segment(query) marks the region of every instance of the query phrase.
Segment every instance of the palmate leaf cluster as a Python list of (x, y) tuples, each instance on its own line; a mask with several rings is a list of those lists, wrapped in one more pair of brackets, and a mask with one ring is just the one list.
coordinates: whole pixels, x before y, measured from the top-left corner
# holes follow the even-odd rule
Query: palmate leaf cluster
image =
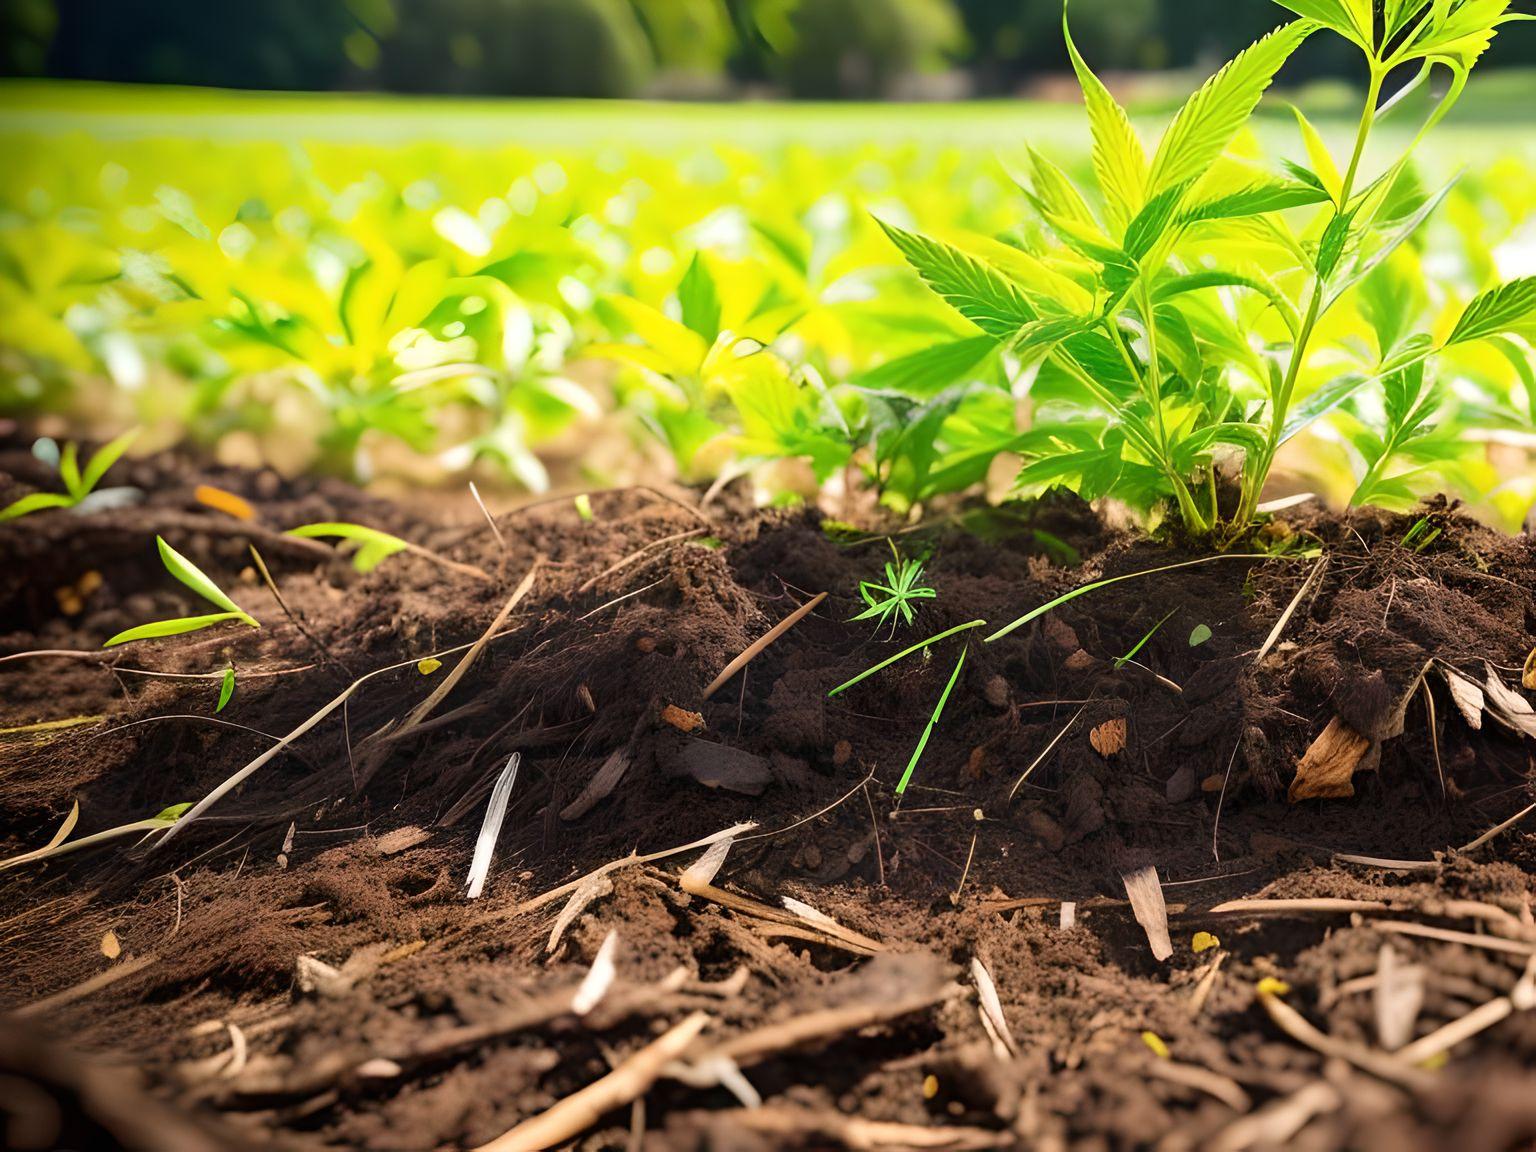
[[(1012, 448), (1027, 458), (1018, 483), (1027, 492), (1064, 484), (1089, 497), (1114, 495), (1147, 509), (1171, 501), (1190, 532), (1211, 534), (1225, 519), (1235, 535), (1249, 524), (1276, 454), (1284, 443), (1329, 413), (1359, 461), (1355, 500), (1401, 504), (1434, 482), (1476, 481), (1477, 462), (1458, 439), (1455, 408), (1437, 379), (1441, 361), (1472, 345), (1495, 341), (1528, 380), (1529, 346), (1514, 341), (1536, 329), (1536, 279), (1518, 280), (1480, 294), (1441, 332), (1414, 240), (1450, 191), (1422, 189), (1406, 154), (1368, 180), (1362, 164), (1372, 127), (1393, 108), (1380, 97), (1400, 69), (1417, 68), (1416, 87), (1435, 65), (1449, 69), (1452, 81), (1423, 123), (1414, 144), (1449, 110), (1501, 24), (1515, 18), (1505, 0), (1388, 0), (1281, 0), (1304, 19), (1283, 25), (1232, 60), (1184, 104), (1149, 155), (1129, 117), (1066, 37), (1092, 133), (1093, 200), (1047, 157), (1032, 151), (1024, 191), (1041, 224), (1002, 263), (888, 224), (890, 238), (933, 290), (1007, 353), (1033, 369), (1034, 427)], [(1325, 30), (1345, 36), (1363, 50), (1371, 83), (1353, 154), (1337, 163), (1310, 122), (1296, 112), (1307, 159), (1271, 168), (1253, 156), (1243, 129), (1282, 65), (1305, 41)], [(1241, 495), (1235, 509), (1218, 500), (1217, 469), (1225, 459), (1240, 471)]]

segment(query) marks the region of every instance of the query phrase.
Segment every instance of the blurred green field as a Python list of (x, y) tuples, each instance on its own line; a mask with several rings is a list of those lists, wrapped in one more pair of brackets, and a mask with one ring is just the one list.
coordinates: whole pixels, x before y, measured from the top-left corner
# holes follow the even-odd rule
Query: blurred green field
[[(100, 433), (143, 425), (142, 449), (187, 439), (230, 461), (424, 482), (472, 475), (487, 483), (614, 482), (660, 467), (691, 481), (754, 471), (767, 499), (838, 489), (844, 469), (865, 472), (897, 508), (984, 480), (1027, 425), (1017, 364), (964, 370), (979, 387), (953, 402), (939, 380), (892, 379), (886, 365), (975, 334), (913, 275), (873, 218), (949, 237), (998, 259), (1039, 232), (1014, 179), (1034, 147), (1089, 182), (1084, 112), (1077, 103), (704, 105), (286, 95), (25, 82), (0, 84), (0, 412)], [(1493, 76), (1479, 102), (1468, 101), (1418, 158), (1417, 179), (1430, 188), (1467, 169), (1426, 233), (1419, 256), (1445, 285), (1443, 310), (1530, 263), (1536, 205), (1536, 140), (1528, 74)], [(1300, 149), (1296, 123), (1282, 101), (1271, 100), (1236, 147), (1255, 162)], [(1313, 484), (1347, 496), (1353, 468), (1347, 443), (1322, 437), (1298, 470)], [(925, 415), (935, 418), (934, 456), (908, 477), (880, 438)], [(1347, 91), (1302, 92), (1329, 146), (1348, 148)], [(1497, 421), (1522, 433), (1523, 384), (1512, 368), (1487, 362), (1508, 395)], [(1146, 86), (1132, 109), (1146, 136), (1156, 136), (1175, 101)], [(1411, 108), (1374, 138), (1366, 162), (1405, 146)], [(726, 354), (745, 337), (774, 354), (733, 363)]]

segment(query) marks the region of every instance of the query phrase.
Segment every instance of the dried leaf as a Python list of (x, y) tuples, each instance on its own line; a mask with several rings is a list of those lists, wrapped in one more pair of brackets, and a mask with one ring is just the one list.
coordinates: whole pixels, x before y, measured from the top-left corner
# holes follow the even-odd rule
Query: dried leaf
[(1019, 1053), (1019, 1048), (1006, 1021), (994, 981), (989, 971), (979, 957), (973, 957), (971, 965), (972, 976), (976, 986), (983, 1021), (995, 1043), (1003, 1049), (1001, 1058), (1016, 1057)]
[(1525, 689), (1536, 691), (1536, 648), (1532, 649), (1524, 664), (1522, 678), (1522, 685)]
[(1486, 666), (1487, 675), (1483, 686), (1485, 695), (1485, 708), (1489, 715), (1511, 731), (1536, 739), (1536, 709), (1519, 693), (1505, 685), (1492, 666)]
[(1107, 759), (1124, 750), (1127, 738), (1127, 724), (1124, 717), (1115, 717), (1097, 726), (1090, 731), (1089, 740), (1094, 750)]
[(513, 752), (494, 785), (473, 855), (467, 883), (467, 896), (472, 900), (480, 896), (489, 871), (512, 789), (517, 777), (521, 756), (520, 752)]
[(1472, 681), (1460, 675), (1448, 667), (1441, 667), (1454, 704), (1470, 728), (1481, 731), (1485, 701), (1484, 695), (1480, 687)]
[(1423, 968), (1403, 963), (1390, 943), (1384, 943), (1379, 950), (1373, 1001), (1376, 1033), (1381, 1046), (1390, 1052), (1401, 1049), (1412, 1040), (1425, 993), (1425, 974)]
[(570, 925), (593, 901), (612, 892), (614, 884), (605, 876), (588, 877), (573, 893), (554, 924), (546, 946), (548, 952), (553, 953), (563, 935)]
[(668, 703), (661, 711), (659, 719), (686, 734), (701, 730), (705, 727), (704, 717), (698, 713), (689, 711)]
[(1155, 958), (1160, 961), (1166, 960), (1173, 954), (1166, 905), (1156, 869), (1149, 865), (1122, 874), (1121, 878), (1137, 920), (1146, 933)]
[(102, 937), (100, 943), (100, 951), (108, 960), (116, 960), (121, 954), (122, 948), (115, 931), (109, 929)]
[(59, 828), (42, 851), (47, 852), (55, 848), (66, 839), (77, 823), (79, 816), (79, 804), (77, 799), (73, 804), (71, 810)]
[(1299, 763), (1288, 793), (1288, 799), (1293, 803), (1308, 799), (1349, 797), (1354, 795), (1352, 777), (1371, 745), (1371, 741), (1350, 728), (1335, 716), (1308, 749)]

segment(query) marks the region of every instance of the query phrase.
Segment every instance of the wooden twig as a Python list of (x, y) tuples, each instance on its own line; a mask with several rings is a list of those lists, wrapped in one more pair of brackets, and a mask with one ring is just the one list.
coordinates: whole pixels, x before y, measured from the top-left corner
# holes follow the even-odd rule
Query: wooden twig
[(45, 1015), (56, 1009), (85, 998), (113, 984), (134, 976), (158, 962), (159, 956), (154, 953), (143, 956), (124, 960), (110, 968), (79, 983), (14, 1010), (10, 1014), (14, 1019), (25, 1019)]
[(498, 633), (512, 612), (532, 588), (543, 561), (542, 556), (535, 559), (527, 573), (482, 635), (425, 699), (419, 704), (398, 724), (375, 733), (361, 744), (358, 750), (363, 753), (358, 765), (357, 789), (365, 788), (388, 754), (385, 736), (390, 743), (408, 737), (454, 689), (477, 660), (490, 640)]
[(699, 1114), (700, 1127), (719, 1124), (723, 1131), (751, 1131), (779, 1141), (813, 1142), (805, 1145), (825, 1149), (830, 1141), (857, 1152), (871, 1152), (881, 1149), (921, 1150), (925, 1152), (978, 1152), (1012, 1147), (1015, 1142), (1008, 1132), (974, 1128), (934, 1127), (869, 1120), (832, 1111), (818, 1111), (775, 1105), (758, 1108)]
[(1426, 1090), (1433, 1082), (1429, 1076), (1395, 1057), (1376, 1052), (1357, 1044), (1330, 1036), (1315, 1027), (1276, 993), (1261, 986), (1257, 993), (1258, 999), (1274, 1023), (1287, 1035), (1322, 1055), (1339, 1058), (1387, 1082), (1418, 1091)]
[(501, 1136), (477, 1148), (474, 1152), (533, 1152), (554, 1147), (577, 1136), (598, 1122), (603, 1115), (640, 1097), (653, 1085), (666, 1065), (681, 1056), (712, 1019), (705, 1012), (695, 1012), (625, 1060), (609, 1074), (558, 1102), (545, 1112), (522, 1123)]
[(801, 606), (752, 644), (726, 666), (724, 670), (707, 686), (702, 695), (706, 701), (722, 686), (826, 599), (827, 593), (822, 591)]
[(1320, 558), (1272, 629), (1258, 651), (1253, 663), (1258, 664), (1262, 662), (1280, 638), (1294, 613), (1327, 563), (1329, 557), (1325, 555)]
[(708, 530), (704, 528), (695, 528), (659, 539), (645, 545), (614, 563), (586, 581), (577, 588), (576, 594), (581, 595), (589, 591), (607, 577), (620, 571), (643, 558), (650, 552), (667, 544), (695, 537)]

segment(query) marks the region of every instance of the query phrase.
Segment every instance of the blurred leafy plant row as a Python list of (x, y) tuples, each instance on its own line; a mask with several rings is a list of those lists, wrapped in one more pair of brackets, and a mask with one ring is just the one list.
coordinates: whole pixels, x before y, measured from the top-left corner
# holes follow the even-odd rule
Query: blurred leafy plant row
[[(383, 147), (150, 139), (8, 139), (0, 179), (0, 412), (64, 415), (114, 432), (131, 423), (247, 457), (368, 478), (383, 468), (456, 476), (472, 469), (542, 488), (550, 458), (579, 457), (599, 481), (661, 455), (693, 482), (753, 473), (772, 497), (868, 484), (896, 511), (989, 479), (1117, 496), (1147, 511), (1215, 499), (1217, 471), (1280, 453), (1277, 467), (1333, 494), (1391, 506), (1443, 487), (1478, 499), (1513, 523), (1530, 508), (1536, 476), (1502, 458), (1536, 433), (1536, 394), (1523, 296), (1493, 300), (1496, 324), (1468, 339), (1467, 306), (1496, 285), (1536, 271), (1536, 170), (1516, 156), (1495, 156), (1453, 182), (1400, 160), (1352, 193), (1318, 131), (1300, 119), (1290, 131), (1296, 163), (1280, 166), (1240, 124), (1159, 194), (1145, 169), (1135, 190), (1121, 189), (1101, 138), (1096, 181), (1087, 151), (1019, 155), (1023, 195), (995, 156), (932, 144), (821, 150), (603, 147), (546, 151), (422, 144)], [(1309, 423), (1296, 437), (1258, 416), (1279, 392)], [(1148, 230), (1147, 206), (1186, 213), (1226, 198), (1226, 207)], [(1314, 282), (1324, 284), (1316, 316), (1296, 315)], [(1090, 207), (1072, 184), (1105, 187), (1103, 207)], [(975, 289), (956, 312), (903, 259), (954, 300)], [(1155, 455), (1126, 431), (1154, 428)], [(1106, 393), (1083, 390), (1084, 363)], [(1289, 356), (1305, 326), (1308, 355)], [(1101, 100), (1095, 129), (1114, 127)]]
[[(1031, 77), (1070, 70), (1059, 34), (1058, 0), (267, 0), (250, 6), (191, 0), (0, 0), (0, 74), (271, 89), (379, 88), (396, 91), (559, 96), (633, 96), (651, 90), (699, 93), (752, 85), (813, 97), (874, 97), (891, 94), (922, 73), (962, 69), (977, 93), (1010, 93)], [(1273, 26), (1273, 12), (1259, 0), (1073, 0), (1075, 37), (1084, 54), (1103, 70), (1183, 68), (1230, 56)], [(1339, 74), (1354, 63), (1338, 45), (1317, 45), (1296, 63), (1300, 74)], [(1501, 44), (1495, 63), (1536, 64), (1536, 36)]]

